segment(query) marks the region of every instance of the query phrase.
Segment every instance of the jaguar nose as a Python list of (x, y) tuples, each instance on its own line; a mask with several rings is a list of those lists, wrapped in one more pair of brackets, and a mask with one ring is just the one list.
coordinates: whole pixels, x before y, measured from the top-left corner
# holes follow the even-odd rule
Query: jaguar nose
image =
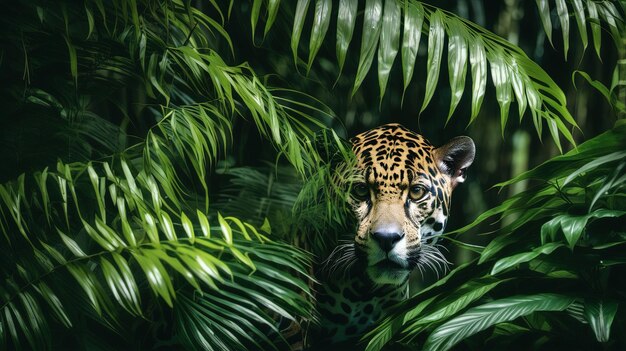
[(405, 235), (397, 228), (381, 228), (371, 233), (372, 237), (378, 244), (385, 253), (391, 251), (398, 241), (399, 242)]

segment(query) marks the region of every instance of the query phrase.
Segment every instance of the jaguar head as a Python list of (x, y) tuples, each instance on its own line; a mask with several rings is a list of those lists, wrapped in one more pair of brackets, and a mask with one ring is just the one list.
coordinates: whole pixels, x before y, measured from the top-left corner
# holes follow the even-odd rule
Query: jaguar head
[(456, 137), (437, 149), (423, 137), (397, 124), (389, 124), (364, 132), (351, 139), (357, 170), (348, 202), (357, 220), (357, 227), (354, 243), (355, 255), (366, 269), (367, 275), (375, 284), (403, 284), (413, 269), (431, 265), (446, 260), (433, 243), (444, 230), (449, 213), (451, 193), (456, 186), (465, 180), (465, 171), (473, 161), (475, 153), (474, 142), (468, 137)]

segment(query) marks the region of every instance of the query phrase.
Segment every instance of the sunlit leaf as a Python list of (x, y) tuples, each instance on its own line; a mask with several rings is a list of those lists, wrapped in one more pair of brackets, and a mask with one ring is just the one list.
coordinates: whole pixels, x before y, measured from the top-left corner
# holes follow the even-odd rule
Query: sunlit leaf
[(416, 3), (406, 2), (404, 8), (403, 30), (402, 45), (402, 52), (403, 90), (403, 99), (407, 88), (412, 78), (415, 69), (415, 65), (417, 54), (419, 48), (424, 18), (424, 9), (420, 3)]
[(485, 92), (487, 77), (487, 60), (484, 46), (481, 39), (479, 38), (470, 42), (469, 51), (469, 58), (471, 66), (472, 82), (472, 102), (470, 123), (477, 117), (481, 107)]
[(501, 132), (503, 136), (508, 119), (509, 109), (512, 98), (511, 79), (509, 71), (500, 53), (495, 53), (490, 57), (491, 75), (496, 91), (496, 96), (498, 103), (500, 106), (500, 112)]
[(314, 59), (322, 44), (329, 26), (331, 17), (330, 14), (332, 10), (332, 0), (316, 0), (314, 17), (311, 32), (311, 36), (309, 44), (309, 57), (307, 67), (307, 72), (309, 71)]
[(352, 38), (356, 21), (358, 5), (358, 0), (340, 0), (338, 6), (337, 23), (336, 46), (336, 52), (340, 74), (343, 69), (348, 48)]
[(610, 336), (611, 326), (618, 309), (618, 303), (612, 300), (598, 299), (585, 300), (584, 309), (584, 316), (594, 332), (597, 340), (604, 343), (610, 341)]
[(298, 59), (298, 49), (303, 28), (306, 17), (307, 10), (309, 5), (310, 0), (298, 0), (298, 1), (294, 17), (294, 23), (291, 38), (291, 48), (293, 56), (294, 61), (297, 65)]
[(399, 45), (401, 17), (401, 10), (399, 5), (396, 0), (385, 0), (384, 11), (382, 19), (382, 25), (379, 42), (378, 51), (378, 75), (381, 103), (384, 96), (389, 76), (398, 51)]
[(366, 0), (365, 7), (362, 36), (358, 67), (352, 91), (352, 96), (357, 91), (369, 70), (376, 52), (376, 48), (379, 40), (380, 35), (383, 9), (382, 0)]
[(420, 112), (423, 112), (429, 103), (433, 95), (437, 85), (441, 63), (442, 56), (444, 45), (444, 39), (445, 31), (443, 23), (442, 14), (440, 11), (436, 11), (431, 14), (429, 20), (428, 48), (427, 61), (427, 70), (426, 87), (424, 99)]
[(542, 254), (549, 254), (564, 245), (560, 243), (549, 243), (537, 248), (536, 248), (529, 252), (525, 252), (521, 253), (511, 256), (499, 259), (494, 265), (491, 271), (491, 275), (495, 275), (509, 268), (522, 263), (527, 262), (537, 257)]
[(468, 52), (467, 35), (458, 21), (452, 20), (448, 25), (448, 67), (451, 92), (451, 99), (449, 112), (446, 122), (448, 122), (461, 99), (465, 86), (465, 81), (467, 69)]

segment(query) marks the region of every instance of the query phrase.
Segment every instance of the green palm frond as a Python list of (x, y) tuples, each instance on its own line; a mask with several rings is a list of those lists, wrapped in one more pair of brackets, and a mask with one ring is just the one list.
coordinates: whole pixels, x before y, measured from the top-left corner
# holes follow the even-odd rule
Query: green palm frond
[[(306, 284), (287, 271), (306, 276), (308, 256), (292, 248), (272, 243), (254, 227), (234, 217), (224, 217), (220, 214), (207, 218), (201, 210), (190, 212), (180, 211), (162, 191), (152, 175), (134, 171), (122, 158), (116, 165), (108, 164), (68, 165), (59, 163), (57, 172), (45, 171), (35, 176), (36, 182), (27, 182), (22, 176), (17, 182), (0, 186), (2, 205), (1, 225), (6, 245), (22, 257), (12, 265), (5, 265), (3, 269), (10, 284), (3, 288), (3, 330), (10, 334), (14, 345), (18, 345), (22, 332), (31, 347), (41, 346), (43, 335), (36, 331), (47, 328), (48, 320), (42, 316), (40, 305), (46, 302), (54, 308), (55, 316), (68, 327), (72, 325), (65, 310), (71, 302), (59, 300), (57, 293), (46, 287), (46, 282), (62, 270), (68, 270), (74, 278), (73, 284), (82, 289), (96, 312), (106, 318), (117, 305), (133, 315), (142, 315), (142, 300), (148, 299), (140, 293), (138, 281), (145, 281), (154, 295), (173, 308), (177, 289), (183, 280), (197, 291), (224, 291), (219, 286), (226, 285), (236, 293), (256, 299), (274, 300), (274, 305), (264, 305), (287, 319), (309, 315), (310, 307), (300, 292), (309, 290)], [(246, 282), (266, 284), (267, 290), (246, 290)], [(41, 213), (46, 213), (44, 222), (36, 218)], [(276, 301), (273, 295), (280, 291), (281, 298)], [(33, 259), (37, 264), (22, 264)], [(21, 272), (17, 277), (9, 272)], [(30, 323), (21, 322), (30, 317)], [(10, 336), (3, 333), (3, 340)], [(278, 270), (281, 265), (285, 273)]]
[(536, 3), (543, 26), (549, 41), (553, 45), (552, 35), (553, 31), (553, 26), (551, 16), (552, 8), (556, 11), (563, 42), (563, 52), (566, 59), (568, 54), (570, 35), (570, 17), (574, 17), (577, 25), (580, 38), (583, 45), (583, 50), (587, 48), (589, 41), (588, 29), (590, 29), (593, 43), (597, 55), (601, 60), (602, 28), (602, 24), (606, 25), (615, 44), (619, 47), (624, 27), (624, 12), (626, 11), (623, 2), (580, 0), (569, 0), (571, 1), (559, 0), (552, 1), (544, 0), (537, 0)]
[[(31, 76), (58, 67), (72, 78), (68, 85), (84, 94), (82, 100), (66, 99), (62, 89), (28, 90), (24, 106), (41, 105), (50, 111), (81, 108), (67, 119), (80, 122), (85, 144), (97, 149), (98, 162), (88, 153), (71, 164), (59, 160), (54, 171), (39, 164), (41, 171), (20, 176), (17, 180), (0, 185), (0, 228), (3, 244), (2, 290), (0, 327), (2, 343), (11, 347), (41, 349), (51, 347), (50, 330), (78, 328), (77, 307), (89, 311), (97, 323), (122, 336), (127, 331), (119, 327), (126, 316), (138, 316), (148, 321), (154, 309), (173, 309), (178, 319), (176, 342), (193, 348), (207, 346), (218, 349), (230, 335), (220, 334), (219, 323), (240, 326), (229, 346), (243, 348), (256, 343), (240, 336), (275, 334), (259, 343), (266, 349), (283, 343), (276, 331), (278, 319), (313, 320), (307, 283), (309, 255), (292, 247), (269, 240), (269, 224), (258, 228), (248, 223), (258, 218), (225, 216), (209, 206), (211, 168), (231, 145), (234, 120), (241, 116), (284, 155), (303, 176), (314, 167), (317, 158), (306, 137), (322, 124), (310, 114), (328, 115), (327, 109), (319, 102), (289, 90), (270, 90), (246, 64), (228, 65), (219, 53), (223, 46), (232, 53), (232, 42), (219, 22), (185, 3), (152, 1), (107, 3), (87, 0), (83, 7), (60, 4), (43, 8), (20, 2), (24, 23), (13, 28), (29, 28), (24, 45), (61, 46), (70, 60), (45, 60), (34, 54), (24, 58), (26, 67), (36, 67)], [(118, 101), (127, 84), (145, 90), (144, 104), (129, 107)], [(198, 339), (197, 331), (208, 326), (181, 322), (187, 313), (201, 316), (203, 322), (212, 321), (216, 335)], [(257, 315), (257, 322), (248, 321), (250, 315), (238, 313), (224, 320), (223, 304), (246, 304)], [(79, 291), (81, 303), (75, 307), (65, 289)], [(122, 114), (122, 129), (114, 128), (115, 113)], [(100, 110), (101, 103), (120, 108), (116, 111)], [(60, 36), (53, 31), (58, 26), (67, 29)], [(63, 277), (63, 286), (54, 283)]]
[[(562, 90), (542, 68), (532, 60), (518, 47), (466, 19), (431, 5), (416, 1), (379, 0), (357, 1), (341, 1), (336, 12), (332, 7), (332, 3), (320, 0), (311, 8), (308, 0), (302, 0), (297, 3), (292, 33), (291, 50), (297, 63), (300, 49), (306, 41), (301, 35), (309, 16), (314, 18), (310, 28), (308, 70), (327, 34), (328, 17), (336, 15), (337, 31), (336, 41), (339, 70), (342, 70), (352, 39), (359, 9), (363, 9), (363, 22), (358, 66), (353, 91), (357, 90), (377, 57), (377, 71), (380, 88), (380, 99), (384, 96), (389, 75), (399, 52), (405, 91), (415, 74), (417, 52), (422, 35), (427, 39), (426, 88), (421, 110), (427, 107), (436, 89), (444, 56), (445, 42), (447, 38), (447, 61), (450, 78), (451, 98), (448, 120), (450, 119), (464, 93), (466, 76), (469, 67), (472, 79), (472, 94), (470, 123), (478, 116), (488, 80), (486, 76), (491, 75), (501, 113), (501, 125), (503, 132), (508, 120), (510, 106), (513, 101), (517, 102), (520, 120), (529, 108), (537, 132), (540, 137), (545, 123), (556, 145), (561, 149), (559, 135), (575, 145), (570, 129), (578, 127), (566, 106), (566, 99)], [(617, 31), (618, 22), (622, 17), (612, 4), (601, 3), (602, 19)], [(547, 18), (547, 2), (538, 2), (543, 19)], [(599, 21), (588, 19), (594, 33), (599, 33)], [(557, 1), (560, 11), (564, 11), (562, 1)], [(570, 35), (566, 28), (564, 34)]]

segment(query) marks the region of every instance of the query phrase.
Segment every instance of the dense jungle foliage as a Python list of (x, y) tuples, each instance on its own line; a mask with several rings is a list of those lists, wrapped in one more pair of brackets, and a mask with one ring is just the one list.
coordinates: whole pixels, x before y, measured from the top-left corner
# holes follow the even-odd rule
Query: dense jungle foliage
[(626, 61), (625, 2), (581, 0), (494, 1), (332, 0), (265, 1), (99, 0), (69, 1), (17, 0), (0, 13), (0, 147), (0, 344), (3, 349), (207, 349), (212, 350), (289, 349), (282, 329), (294, 321), (305, 328), (316, 321), (312, 264), (323, 260), (340, 240), (350, 239), (351, 224), (344, 207), (344, 189), (333, 187), (339, 163), (351, 161), (349, 136), (384, 123), (400, 122), (440, 145), (455, 135), (470, 135), (477, 143), (477, 158), (464, 185), (456, 189), (445, 241), (450, 266), (416, 276), (411, 298), (397, 307), (354, 346), (373, 350), (402, 348), (432, 350), (626, 349)]

